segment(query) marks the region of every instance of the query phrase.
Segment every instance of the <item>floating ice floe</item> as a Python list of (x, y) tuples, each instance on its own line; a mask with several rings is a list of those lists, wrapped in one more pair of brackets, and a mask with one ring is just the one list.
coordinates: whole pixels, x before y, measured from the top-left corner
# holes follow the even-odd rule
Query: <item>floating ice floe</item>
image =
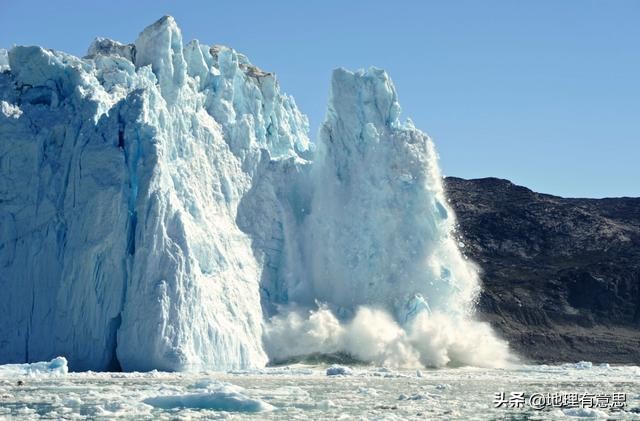
[(580, 370), (590, 369), (593, 368), (593, 363), (588, 361), (580, 361), (576, 363), (571, 363), (563, 364), (564, 369), (565, 368), (574, 368)]
[(328, 376), (333, 376), (342, 375), (344, 376), (353, 374), (353, 370), (351, 368), (344, 366), (334, 365), (328, 368), (327, 367), (326, 374)]
[(18, 376), (53, 375), (63, 375), (68, 373), (68, 367), (66, 358), (59, 356), (47, 362), (39, 362), (24, 364), (12, 364), (0, 365), (0, 378), (10, 378)]
[(412, 401), (421, 400), (425, 400), (434, 399), (429, 394), (425, 393), (415, 393), (410, 395), (402, 394), (398, 395), (398, 400), (407, 400)]
[(589, 418), (609, 418), (609, 415), (603, 411), (595, 409), (589, 408), (571, 408), (569, 409), (563, 409), (562, 411), (565, 415), (570, 417)]
[(177, 409), (181, 408), (202, 409), (207, 409), (219, 411), (238, 412), (255, 412), (270, 411), (275, 409), (275, 407), (260, 399), (250, 397), (240, 392), (241, 388), (225, 386), (218, 390), (196, 393), (158, 396), (147, 398), (143, 402), (156, 408), (165, 409)]
[(7, 117), (15, 118), (15, 119), (19, 118), (22, 114), (21, 110), (17, 105), (11, 104), (5, 101), (0, 101), (0, 112), (6, 116)]

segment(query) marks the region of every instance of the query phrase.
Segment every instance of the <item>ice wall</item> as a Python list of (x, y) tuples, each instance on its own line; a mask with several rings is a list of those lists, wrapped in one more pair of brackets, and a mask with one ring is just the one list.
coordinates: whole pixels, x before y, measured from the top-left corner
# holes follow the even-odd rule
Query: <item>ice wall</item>
[(174, 370), (260, 366), (267, 362), (261, 341), (263, 320), (259, 292), (260, 267), (253, 253), (251, 238), (235, 224), (240, 201), (251, 188), (253, 178), (259, 178), (263, 161), (295, 159), (308, 149), (307, 122), (290, 97), (280, 94), (275, 77), (256, 68), (243, 56), (226, 47), (206, 46), (194, 41), (183, 47), (180, 31), (171, 17), (165, 17), (143, 31), (133, 45), (98, 38), (84, 60), (38, 47), (15, 47), (8, 52), (8, 68), (0, 76), (0, 240), (0, 285), (0, 363), (45, 360), (58, 355), (67, 355), (72, 369)]
[(328, 114), (316, 147), (309, 142), (307, 121), (291, 98), (281, 93), (274, 75), (252, 65), (246, 57), (227, 47), (184, 41), (173, 18), (165, 17), (144, 30), (132, 45), (98, 37), (82, 59), (38, 47), (16, 47), (0, 53), (0, 288), (0, 363), (29, 362), (67, 356), (71, 370), (185, 370), (257, 367), (274, 360), (314, 353), (348, 352), (363, 360), (400, 365), (443, 365), (450, 362), (482, 364), (491, 348), (475, 353), (476, 359), (455, 357), (469, 346), (461, 338), (494, 344), (490, 329), (468, 318), (478, 286), (476, 271), (459, 253), (453, 236), (454, 218), (446, 203), (432, 141), (409, 123), (401, 123), (395, 89), (384, 71), (375, 69), (354, 73), (339, 69), (334, 73)]

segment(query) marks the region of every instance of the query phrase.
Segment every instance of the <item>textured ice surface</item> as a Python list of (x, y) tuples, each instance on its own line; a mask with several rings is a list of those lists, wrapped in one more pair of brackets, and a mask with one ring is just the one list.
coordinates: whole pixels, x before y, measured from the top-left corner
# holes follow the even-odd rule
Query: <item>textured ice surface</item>
[(179, 409), (183, 408), (196, 409), (206, 409), (218, 411), (233, 412), (257, 412), (273, 410), (274, 407), (260, 399), (251, 398), (242, 393), (242, 388), (226, 385), (222, 385), (212, 390), (208, 390), (204, 392), (175, 395), (161, 395), (145, 399), (144, 403), (160, 409)]
[(22, 114), (22, 112), (19, 107), (14, 104), (11, 104), (5, 101), (1, 101), (0, 104), (0, 111), (6, 117), (11, 117), (16, 119), (20, 117)]
[(262, 319), (259, 284), (262, 263), (255, 258), (251, 239), (235, 222), (241, 202), (249, 197), (253, 179), (268, 171), (270, 160), (296, 160), (299, 152), (308, 149), (307, 122), (290, 98), (281, 94), (273, 75), (260, 73), (245, 57), (228, 48), (203, 46), (194, 41), (183, 47), (180, 31), (171, 17), (163, 18), (142, 32), (132, 47), (98, 38), (84, 60), (38, 47), (15, 47), (8, 52), (10, 71), (0, 74), (0, 204), (0, 283), (4, 292), (0, 297), (0, 360), (6, 362), (42, 360), (59, 354), (67, 356), (73, 369), (177, 370), (201, 367), (227, 368), (265, 365), (267, 358), (261, 345)]
[(597, 409), (587, 408), (572, 408), (568, 409), (563, 409), (562, 411), (565, 416), (572, 417), (584, 418), (593, 419), (606, 419), (610, 418), (608, 413)]
[(47, 362), (38, 362), (22, 364), (12, 364), (0, 365), (0, 378), (13, 378), (22, 376), (51, 375), (63, 375), (68, 373), (68, 366), (66, 358), (62, 357), (57, 357)]
[(327, 376), (346, 375), (351, 375), (353, 374), (352, 370), (348, 367), (336, 365), (334, 365), (327, 368), (326, 373)]
[[(190, 373), (72, 373), (65, 375), (2, 375), (0, 369), (0, 418), (12, 416), (24, 419), (128, 418), (133, 419), (284, 419), (288, 420), (345, 419), (529, 419), (570, 420), (576, 417), (607, 417), (611, 419), (640, 419), (640, 368), (631, 366), (593, 367), (589, 369), (578, 369), (568, 366), (515, 366), (507, 369), (447, 368), (436, 370), (422, 370), (420, 378), (413, 371), (395, 370), (379, 367), (351, 367), (353, 374), (349, 376), (325, 376), (326, 366), (294, 366), (261, 369), (234, 373), (194, 372)], [(495, 393), (523, 392), (527, 396), (536, 393), (584, 393), (601, 394), (626, 393), (627, 400), (624, 410), (568, 408), (548, 408), (540, 411), (530, 408), (514, 409), (494, 407)], [(255, 414), (246, 409), (268, 408)], [(241, 395), (237, 400), (230, 397)]]
[(65, 354), (72, 370), (152, 370), (240, 369), (264, 366), (268, 359), (284, 359), (308, 354), (346, 352), (359, 359), (397, 366), (442, 366), (448, 364), (501, 365), (507, 357), (506, 344), (494, 338), (489, 327), (469, 319), (478, 287), (476, 270), (459, 254), (453, 234), (455, 220), (445, 200), (433, 142), (409, 122), (402, 123), (395, 88), (383, 70), (334, 71), (328, 114), (316, 146), (309, 143), (307, 121), (291, 98), (281, 93), (274, 75), (252, 65), (246, 57), (227, 47), (184, 41), (172, 17), (164, 17), (144, 30), (131, 45), (98, 37), (83, 58), (38, 47), (16, 47), (0, 53), (0, 306), (0, 362), (38, 361)]

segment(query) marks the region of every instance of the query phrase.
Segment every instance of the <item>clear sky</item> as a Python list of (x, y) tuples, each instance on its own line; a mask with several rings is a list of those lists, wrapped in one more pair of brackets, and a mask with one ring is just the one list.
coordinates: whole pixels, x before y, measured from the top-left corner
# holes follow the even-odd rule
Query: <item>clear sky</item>
[(405, 117), (411, 117), (417, 126), (435, 138), (444, 174), (470, 178), (490, 176), (503, 177), (538, 191), (573, 197), (640, 196), (640, 0), (430, 1), (275, 1), (164, 1), (160, 0), (102, 1), (62, 1), (0, 0), (0, 47), (8, 48), (14, 44), (37, 44), (83, 56), (95, 35), (132, 43), (143, 28), (167, 13), (175, 17), (186, 41), (195, 38), (207, 44), (226, 44), (246, 54), (255, 65), (277, 73), (283, 90), (293, 95), (302, 111), (310, 117), (313, 138), (324, 116), (331, 72), (335, 67), (361, 68), (373, 65), (386, 69), (394, 80)]

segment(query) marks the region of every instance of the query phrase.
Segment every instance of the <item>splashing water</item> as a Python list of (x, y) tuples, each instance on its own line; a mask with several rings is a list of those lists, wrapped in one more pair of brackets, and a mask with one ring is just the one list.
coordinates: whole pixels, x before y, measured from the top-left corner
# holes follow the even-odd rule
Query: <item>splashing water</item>
[(495, 337), (489, 325), (465, 318), (452, 317), (447, 314), (422, 312), (407, 325), (401, 327), (387, 312), (363, 306), (359, 307), (354, 318), (347, 322), (341, 322), (326, 306), (307, 313), (292, 311), (283, 316), (277, 316), (272, 319), (266, 330), (266, 349), (269, 354), (283, 360), (313, 354), (332, 355), (346, 353), (359, 360), (385, 366), (404, 368), (457, 366), (466, 365), (490, 367), (502, 367), (508, 364), (510, 356), (507, 344)]

